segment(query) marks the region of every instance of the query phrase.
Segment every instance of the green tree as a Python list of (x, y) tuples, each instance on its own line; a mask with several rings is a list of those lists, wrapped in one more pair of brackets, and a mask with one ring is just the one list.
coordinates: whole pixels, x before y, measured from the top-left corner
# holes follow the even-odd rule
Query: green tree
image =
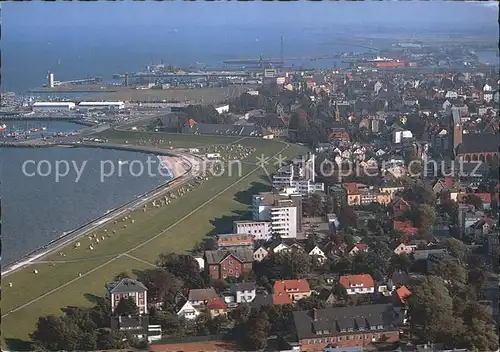
[(269, 318), (264, 311), (254, 312), (250, 318), (248, 322), (248, 333), (246, 339), (246, 345), (249, 349), (254, 350), (259, 350), (265, 348), (267, 342), (267, 338), (270, 328)]
[(479, 210), (483, 208), (483, 203), (480, 197), (477, 196), (473, 194), (469, 194), (465, 196), (464, 201), (467, 204), (473, 205), (475, 208)]
[(117, 305), (114, 311), (114, 315), (117, 316), (136, 315), (138, 312), (138, 308), (136, 304), (132, 298), (122, 298)]
[(290, 279), (302, 278), (311, 271), (312, 265), (312, 259), (308, 254), (301, 251), (296, 251), (292, 252), (284, 253), (279, 253), (274, 256), (275, 260), (275, 265), (280, 268), (281, 276), (278, 277)]
[(449, 257), (445, 257), (445, 258), (439, 261), (434, 269), (434, 273), (439, 276), (444, 280), (451, 281), (449, 282), (463, 284), (467, 281), (467, 271), (464, 266), (463, 266), (457, 261)]
[(153, 302), (164, 302), (166, 311), (172, 309), (172, 305), (175, 305), (174, 299), (184, 286), (182, 280), (166, 270), (155, 268), (157, 269), (148, 269), (140, 273), (138, 278), (148, 289), (148, 298)]
[(495, 322), (482, 306), (476, 303), (469, 303), (466, 307), (463, 314), (464, 328), (464, 332), (456, 337), (459, 342), (460, 340), (460, 345), (472, 351), (494, 351), (499, 349), (499, 338), (496, 332), (495, 326)]
[(108, 329), (99, 329), (97, 333), (97, 337), (96, 342), (97, 348), (102, 350), (123, 349), (129, 347), (127, 342), (122, 340), (126, 339), (125, 334), (119, 331)]
[(78, 344), (80, 336), (80, 330), (77, 325), (65, 317), (66, 316), (61, 317), (53, 315), (50, 315), (39, 318), (34, 332), (30, 336), (33, 341), (35, 346), (40, 349), (52, 351), (67, 350), (71, 351), (78, 350)]
[(326, 307), (326, 306), (325, 302), (320, 299), (319, 298), (319, 297), (315, 295), (311, 295), (311, 296), (303, 298), (297, 302), (300, 309), (304, 310), (321, 309)]
[(414, 216), (417, 227), (426, 229), (430, 230), (436, 221), (436, 213), (435, 208), (427, 204), (421, 204), (416, 206), (414, 211)]
[(130, 278), (130, 275), (126, 272), (121, 272), (114, 276), (114, 281), (121, 281), (121, 280), (126, 278)]
[(457, 239), (453, 238), (444, 238), (440, 243), (448, 252), (449, 254), (458, 259), (461, 261), (463, 261), (465, 257), (466, 249), (466, 245), (461, 241)]
[(405, 199), (413, 203), (418, 204), (423, 204), (432, 205), (436, 204), (436, 197), (434, 192), (432, 188), (425, 184), (420, 181), (414, 183), (403, 191), (403, 195)]
[(171, 253), (161, 254), (158, 263), (160, 267), (171, 273), (183, 281), (185, 286), (189, 288), (203, 288), (205, 285), (204, 281), (200, 273), (199, 265), (195, 259), (190, 255)]
[(446, 286), (441, 278), (434, 276), (429, 276), (424, 278), (415, 285), (412, 286), (411, 294), (407, 299), (409, 308), (408, 312), (411, 332), (423, 341), (440, 342), (448, 337), (450, 331), (455, 320), (453, 316), (453, 302)]

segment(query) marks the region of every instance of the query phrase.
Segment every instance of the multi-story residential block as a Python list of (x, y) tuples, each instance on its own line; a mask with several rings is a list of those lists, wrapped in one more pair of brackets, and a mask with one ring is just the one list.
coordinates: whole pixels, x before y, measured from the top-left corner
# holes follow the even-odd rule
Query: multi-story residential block
[(271, 192), (258, 194), (253, 196), (252, 213), (253, 211), (253, 219), (257, 221), (271, 221), (271, 232), (279, 235), (283, 238), (295, 238), (298, 233), (302, 232), (302, 205), (301, 196), (290, 189), (285, 189), (282, 193), (276, 194)]
[(244, 234), (251, 235), (256, 240), (262, 240), (267, 241), (272, 238), (272, 228), (270, 220), (265, 221), (245, 220), (238, 221), (233, 221), (233, 232), (237, 234)]
[(340, 285), (345, 288), (348, 295), (363, 294), (375, 293), (375, 287), (373, 278), (368, 274), (362, 274), (360, 275), (353, 275), (341, 276), (339, 280)]
[(373, 343), (378, 341), (393, 342), (399, 341), (399, 326), (403, 326), (404, 316), (402, 310), (391, 304), (379, 304), (348, 307), (317, 309), (310, 311), (295, 311), (293, 314), (300, 350), (304, 352), (317, 352), (324, 351), (327, 346), (335, 346), (339, 348), (355, 347), (366, 348), (373, 347)]
[(246, 247), (234, 247), (227, 250), (217, 250), (205, 251), (205, 268), (212, 279), (224, 279), (228, 277), (239, 277), (252, 271), (253, 257), (253, 250)]
[(118, 304), (121, 299), (127, 299), (132, 298), (138, 308), (138, 314), (148, 314), (147, 303), (147, 289), (145, 285), (139, 281), (127, 278), (125, 278), (118, 281), (112, 282), (105, 285), (106, 289), (106, 296), (110, 299), (112, 312), (114, 311)]
[(248, 234), (218, 234), (217, 237), (217, 249), (225, 249), (235, 247), (246, 247), (253, 248), (254, 240), (253, 236)]
[(276, 189), (280, 189), (288, 187), (293, 188), (297, 194), (306, 195), (316, 192), (324, 192), (324, 183), (315, 183), (315, 154), (309, 154), (301, 159), (294, 159), (291, 164), (281, 167), (273, 177), (273, 187)]

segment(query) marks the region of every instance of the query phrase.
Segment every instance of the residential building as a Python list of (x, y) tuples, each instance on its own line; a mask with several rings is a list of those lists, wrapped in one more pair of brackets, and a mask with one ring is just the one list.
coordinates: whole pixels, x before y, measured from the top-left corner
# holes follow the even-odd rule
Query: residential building
[(190, 301), (186, 300), (182, 307), (178, 310), (177, 315), (177, 316), (182, 317), (189, 320), (194, 319), (195, 319), (202, 313), (197, 309), (195, 308)]
[(217, 296), (212, 298), (207, 302), (206, 306), (208, 310), (211, 317), (213, 318), (220, 315), (226, 315), (227, 313), (227, 306), (223, 299), (221, 297)]
[(394, 220), (393, 223), (393, 229), (399, 231), (407, 233), (407, 234), (412, 236), (416, 234), (417, 234), (418, 230), (413, 224), (412, 220), (408, 220), (402, 221)]
[(291, 280), (276, 280), (273, 287), (273, 294), (285, 294), (289, 296), (292, 301), (297, 301), (303, 298), (307, 297), (311, 295), (311, 290), (308, 281), (304, 279), (295, 279)]
[(260, 262), (261, 261), (268, 255), (268, 250), (262, 246), (261, 246), (255, 250), (253, 254), (253, 257), (254, 261)]
[(353, 275), (341, 276), (339, 280), (340, 285), (345, 288), (348, 295), (361, 294), (367, 294), (375, 292), (375, 287), (373, 278), (368, 274), (361, 274), (359, 275)]
[(393, 201), (392, 206), (393, 214), (395, 217), (404, 216), (406, 212), (410, 210), (410, 205), (407, 201), (402, 198), (398, 198)]
[(499, 252), (500, 254), (500, 248), (499, 233), (495, 232), (488, 235), (486, 240), (487, 244), (488, 251), (488, 255), (495, 260), (498, 260)]
[(404, 253), (409, 254), (415, 251), (417, 247), (417, 245), (408, 244), (402, 243), (401, 243), (393, 250), (396, 255), (400, 255)]
[(253, 250), (246, 247), (235, 247), (225, 250), (217, 250), (205, 251), (205, 270), (207, 270), (211, 278), (216, 279), (231, 277), (238, 277), (250, 273), (252, 269), (253, 259)]
[(280, 189), (288, 187), (294, 189), (296, 194), (297, 193), (304, 196), (316, 192), (324, 192), (324, 183), (315, 183), (315, 154), (311, 153), (302, 158), (295, 159), (288, 165), (282, 166), (273, 176), (273, 187), (276, 189)]
[(298, 233), (302, 232), (302, 197), (298, 194), (292, 192), (294, 190), (286, 189), (282, 192), (277, 194), (269, 192), (265, 193), (261, 193), (253, 196), (253, 202), (252, 206), (253, 216), (253, 220), (260, 221), (267, 220), (271, 222), (271, 232), (279, 235), (283, 238), (295, 238)]
[(145, 285), (139, 281), (127, 278), (125, 278), (118, 281), (112, 282), (105, 285), (106, 289), (106, 296), (110, 299), (112, 312), (114, 311), (118, 304), (121, 299), (133, 299), (138, 309), (139, 314), (148, 314), (147, 303), (147, 289)]
[(148, 338), (149, 318), (147, 315), (133, 315), (129, 316), (122, 316), (112, 317), (111, 322), (111, 330), (117, 330), (128, 333), (134, 337), (139, 340), (144, 340)]
[(367, 252), (368, 250), (368, 246), (364, 243), (358, 242), (348, 251), (349, 255), (355, 255), (361, 252)]
[(340, 348), (351, 347), (368, 347), (378, 341), (395, 342), (399, 341), (399, 328), (403, 323), (403, 315), (400, 309), (390, 304), (381, 304), (334, 308), (328, 308), (309, 311), (297, 311), (293, 312), (294, 321), (301, 352), (319, 352), (328, 347), (336, 347)]
[(312, 257), (319, 261), (320, 263), (325, 261), (327, 258), (323, 250), (316, 245), (315, 247), (310, 250), (308, 254)]
[(243, 234), (220, 234), (216, 236), (217, 238), (217, 249), (226, 249), (234, 247), (246, 247), (253, 248), (254, 240), (253, 235)]
[(236, 303), (248, 303), (252, 302), (255, 298), (256, 294), (256, 288), (255, 283), (231, 283), (230, 286), (230, 291), (232, 295), (234, 295)]
[(206, 306), (209, 300), (218, 296), (216, 292), (213, 288), (209, 288), (205, 289), (190, 289), (189, 291), (188, 298), (188, 302), (194, 307), (200, 307)]
[(270, 221), (241, 220), (239, 221), (233, 221), (233, 232), (237, 234), (243, 234), (252, 235), (255, 240), (262, 240), (267, 241), (272, 238), (272, 225)]

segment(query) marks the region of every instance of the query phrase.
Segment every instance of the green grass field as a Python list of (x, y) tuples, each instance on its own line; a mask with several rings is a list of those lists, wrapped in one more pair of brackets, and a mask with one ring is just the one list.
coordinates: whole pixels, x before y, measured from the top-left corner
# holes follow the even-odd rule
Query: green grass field
[[(154, 263), (161, 252), (184, 252), (189, 250), (215, 228), (221, 232), (231, 232), (232, 221), (241, 218), (248, 210), (252, 194), (264, 190), (267, 186), (267, 177), (262, 169), (255, 169), (256, 156), (262, 154), (271, 157), (286, 146), (282, 142), (251, 139), (242, 139), (237, 143), (258, 149), (242, 165), (242, 175), (226, 175), (211, 178), (200, 186), (164, 207), (156, 208), (149, 206), (147, 211), (137, 210), (131, 214), (134, 224), (129, 221), (106, 224), (94, 232), (99, 238), (105, 234), (104, 227), (111, 236), (94, 245), (92, 252), (88, 247), (92, 242), (87, 237), (79, 238), (81, 246), (76, 250), (73, 243), (62, 249), (65, 256), (61, 256), (57, 253), (42, 259), (46, 261), (54, 261), (58, 263), (33, 264), (4, 278), (4, 283), (12, 282), (12, 288), (3, 284), (2, 301), (2, 314), (35, 300), (25, 307), (2, 318), (2, 329), (4, 342), (27, 340), (29, 333), (33, 331), (39, 316), (52, 313), (56, 314), (61, 313), (61, 308), (68, 306), (88, 306), (92, 303), (86, 298), (86, 294), (104, 295), (104, 284), (120, 272), (144, 269), (148, 265), (140, 261)], [(196, 143), (215, 144), (221, 141), (221, 137), (204, 137), (201, 142), (197, 136), (162, 135), (158, 136), (173, 143), (187, 143), (190, 139), (197, 138)], [(292, 145), (281, 154), (290, 158), (304, 152), (304, 147)], [(120, 132), (120, 136), (130, 141), (135, 137), (135, 132)], [(140, 260), (125, 256), (117, 257), (124, 252)], [(274, 171), (271, 164), (267, 170)], [(38, 274), (32, 272), (36, 267)], [(111, 234), (114, 228), (117, 234)]]

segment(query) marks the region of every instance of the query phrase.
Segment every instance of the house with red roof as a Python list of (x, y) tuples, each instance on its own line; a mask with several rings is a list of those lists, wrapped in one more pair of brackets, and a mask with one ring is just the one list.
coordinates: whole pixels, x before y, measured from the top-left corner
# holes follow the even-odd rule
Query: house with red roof
[(354, 255), (361, 252), (367, 252), (368, 250), (368, 246), (364, 243), (358, 242), (360, 243), (356, 243), (351, 249), (350, 248), (349, 255)]
[(273, 302), (276, 294), (279, 296), (281, 292), (281, 294), (288, 295), (292, 301), (297, 301), (303, 298), (311, 295), (311, 290), (308, 281), (304, 279), (294, 279), (292, 280), (279, 280), (275, 281), (273, 288)]
[(418, 233), (418, 228), (414, 227), (414, 225), (412, 221), (408, 220), (402, 221), (394, 220), (393, 223), (393, 229), (399, 231), (407, 233), (407, 234), (412, 236)]
[(406, 297), (407, 297), (412, 294), (411, 293), (406, 286), (402, 286), (397, 289), (396, 289), (394, 294), (397, 301), (399, 303), (403, 305), (406, 305)]
[(221, 297), (217, 296), (210, 299), (208, 301), (206, 306), (212, 318), (221, 315), (226, 315), (227, 313), (227, 306), (223, 299)]
[(393, 212), (394, 216), (398, 217), (399, 216), (403, 216), (406, 212), (410, 210), (410, 205), (407, 201), (402, 198), (398, 198), (393, 201), (391, 208), (392, 207)]
[(368, 274), (360, 274), (358, 275), (353, 275), (341, 276), (339, 280), (339, 284), (346, 289), (347, 294), (350, 295), (375, 293), (375, 286), (373, 278)]
[(287, 294), (280, 292), (278, 293), (272, 294), (272, 302), (274, 305), (278, 305), (293, 304), (292, 298)]
[(185, 126), (189, 127), (190, 128), (191, 128), (198, 123), (195, 120), (191, 119), (190, 119), (186, 122)]

